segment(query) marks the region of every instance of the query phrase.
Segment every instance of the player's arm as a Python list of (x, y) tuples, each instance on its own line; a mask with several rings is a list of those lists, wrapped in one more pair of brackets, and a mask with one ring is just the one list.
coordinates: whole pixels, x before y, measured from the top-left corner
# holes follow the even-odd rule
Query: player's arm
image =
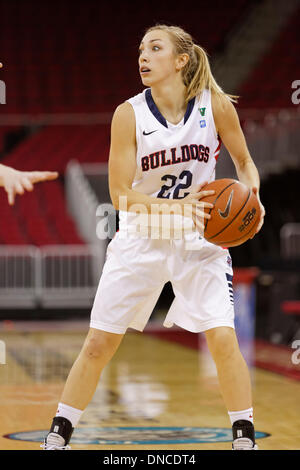
[[(151, 206), (155, 204), (156, 214), (170, 213), (170, 206), (172, 206), (172, 212), (183, 215), (183, 200), (164, 199), (152, 197), (132, 189), (132, 185), (135, 175), (137, 166), (136, 161), (136, 141), (135, 118), (134, 112), (132, 106), (126, 102), (117, 107), (112, 120), (111, 131), (111, 142), (109, 160), (109, 189), (112, 202), (116, 210), (120, 210), (137, 212), (141, 209), (134, 211), (133, 204), (141, 204), (147, 214), (151, 213)], [(193, 196), (197, 204), (199, 199), (205, 195), (199, 192), (189, 196), (185, 200), (187, 203)], [(125, 198), (127, 204), (122, 204), (121, 197)]]
[(126, 102), (117, 107), (113, 116), (111, 126), (111, 140), (109, 158), (109, 189), (112, 202), (116, 210), (119, 210), (120, 202), (120, 197), (125, 196), (128, 198), (134, 178), (136, 170), (136, 149), (135, 126), (135, 119), (133, 110), (130, 104)]
[(256, 233), (261, 229), (265, 213), (265, 209), (261, 203), (259, 195), (260, 181), (259, 174), (247, 147), (246, 141), (242, 130), (236, 110), (231, 101), (224, 95), (223, 97), (219, 97), (212, 93), (212, 106), (215, 124), (218, 134), (228, 151), (232, 159), (235, 166), (238, 178), (244, 184), (253, 189), (259, 200), (261, 208), (261, 219), (258, 225)]
[(16, 194), (23, 195), (25, 190), (29, 191), (33, 191), (33, 184), (44, 181), (53, 180), (58, 177), (58, 173), (49, 171), (33, 171), (29, 172), (25, 171), (19, 171), (5, 165), (0, 164), (0, 186), (4, 187), (4, 188), (8, 195), (8, 201), (10, 205), (14, 204)]

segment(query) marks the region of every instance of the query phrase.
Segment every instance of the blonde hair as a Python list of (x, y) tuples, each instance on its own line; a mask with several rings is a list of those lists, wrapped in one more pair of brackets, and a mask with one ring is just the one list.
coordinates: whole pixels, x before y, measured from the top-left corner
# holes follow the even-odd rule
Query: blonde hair
[(192, 36), (180, 27), (176, 26), (170, 26), (163, 24), (158, 24), (147, 29), (145, 34), (155, 30), (161, 30), (167, 32), (171, 38), (176, 54), (188, 54), (189, 60), (182, 70), (182, 74), (183, 82), (186, 87), (186, 101), (188, 101), (197, 95), (201, 93), (203, 89), (207, 88), (216, 93), (217, 96), (226, 95), (230, 101), (237, 102), (238, 96), (225, 93), (217, 83), (211, 71), (207, 53), (202, 47), (194, 43)]

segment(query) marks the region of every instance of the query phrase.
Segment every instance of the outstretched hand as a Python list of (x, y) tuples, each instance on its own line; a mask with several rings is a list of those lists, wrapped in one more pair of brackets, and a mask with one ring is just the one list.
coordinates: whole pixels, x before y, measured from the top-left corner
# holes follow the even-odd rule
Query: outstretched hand
[(16, 194), (23, 195), (25, 191), (32, 191), (35, 183), (54, 180), (58, 177), (58, 172), (46, 171), (19, 171), (9, 167), (2, 165), (0, 167), (0, 183), (4, 188), (8, 195), (8, 201), (9, 205), (13, 205), (15, 201)]

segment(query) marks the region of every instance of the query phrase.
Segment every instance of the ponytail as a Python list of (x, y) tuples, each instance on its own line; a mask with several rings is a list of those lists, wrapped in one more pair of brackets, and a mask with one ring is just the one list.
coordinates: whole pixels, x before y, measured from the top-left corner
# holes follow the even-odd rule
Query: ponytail
[(229, 101), (237, 102), (238, 96), (225, 93), (221, 87), (217, 83), (212, 73), (207, 54), (203, 48), (193, 43), (192, 51), (190, 58), (183, 72), (183, 80), (186, 87), (186, 101), (188, 101), (195, 96), (199, 94), (206, 88), (218, 95), (225, 95), (231, 100)]
[(169, 34), (174, 45), (176, 54), (181, 54), (185, 53), (189, 55), (189, 59), (182, 71), (182, 76), (184, 84), (186, 87), (186, 102), (202, 92), (206, 88), (213, 92), (218, 96), (227, 96), (229, 100), (236, 103), (238, 98), (238, 96), (225, 93), (217, 83), (212, 73), (206, 51), (201, 47), (193, 42), (191, 35), (186, 32), (181, 28), (176, 26), (169, 26), (159, 24), (148, 29), (146, 33), (155, 30), (161, 30), (165, 31)]

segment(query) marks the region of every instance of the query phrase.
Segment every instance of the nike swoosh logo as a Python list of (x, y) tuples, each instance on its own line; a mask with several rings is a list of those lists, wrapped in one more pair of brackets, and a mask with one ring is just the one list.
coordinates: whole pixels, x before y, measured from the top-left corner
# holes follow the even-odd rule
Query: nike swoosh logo
[(157, 131), (157, 130), (152, 131), (148, 132), (147, 133), (144, 129), (143, 134), (144, 135), (146, 136), (151, 134)]
[(234, 190), (232, 190), (229, 197), (227, 204), (224, 211), (221, 211), (219, 208), (218, 211), (220, 216), (225, 219), (226, 218), (228, 217), (230, 210), (232, 202), (232, 201)]

